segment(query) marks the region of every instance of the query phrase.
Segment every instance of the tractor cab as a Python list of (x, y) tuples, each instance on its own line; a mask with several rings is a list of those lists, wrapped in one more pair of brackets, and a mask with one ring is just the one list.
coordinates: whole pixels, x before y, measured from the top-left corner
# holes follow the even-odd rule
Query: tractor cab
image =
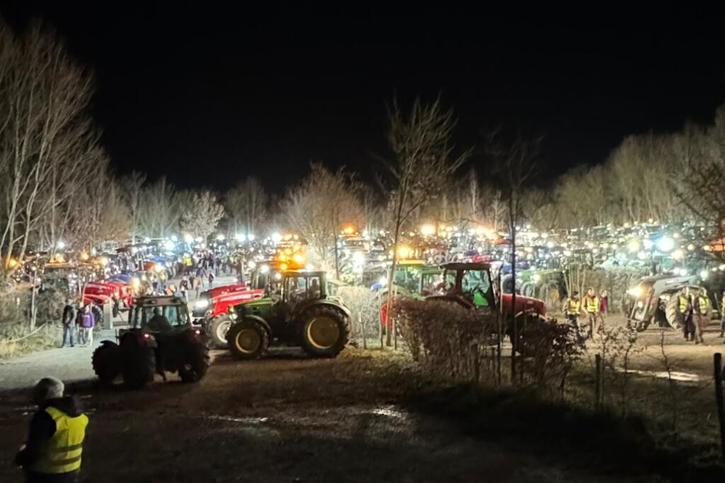
[(136, 299), (135, 303), (129, 312), (129, 326), (133, 329), (140, 329), (151, 332), (167, 332), (182, 329), (188, 329), (191, 327), (189, 314), (185, 300), (172, 296), (159, 296), (157, 297), (144, 297)]
[(496, 299), (490, 271), (490, 265), (483, 263), (450, 263), (442, 266), (444, 270), (443, 279), (443, 287), (441, 287), (441, 295), (459, 298), (476, 308), (487, 308), (494, 309), (496, 305)]

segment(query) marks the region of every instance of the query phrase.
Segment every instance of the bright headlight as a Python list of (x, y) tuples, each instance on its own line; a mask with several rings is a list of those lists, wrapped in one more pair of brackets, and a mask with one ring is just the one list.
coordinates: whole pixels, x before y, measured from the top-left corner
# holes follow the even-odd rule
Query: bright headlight
[(637, 287), (630, 288), (627, 292), (629, 295), (633, 297), (638, 298), (642, 295), (642, 288), (639, 286), (635, 286)]
[(532, 281), (536, 284), (538, 284), (541, 280), (541, 275), (539, 274), (534, 274), (532, 278)]
[(205, 298), (202, 298), (195, 301), (194, 306), (195, 308), (200, 309), (206, 309), (209, 305), (209, 300)]

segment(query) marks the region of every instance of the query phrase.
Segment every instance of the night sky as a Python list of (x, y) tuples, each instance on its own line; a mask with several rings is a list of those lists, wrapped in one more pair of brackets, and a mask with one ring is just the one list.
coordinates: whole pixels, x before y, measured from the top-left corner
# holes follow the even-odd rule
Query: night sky
[[(386, 105), (396, 95), (405, 104), (418, 95), (430, 100), (440, 94), (445, 104), (454, 108), (459, 118), (456, 141), (459, 146), (476, 146), (485, 132), (497, 126), (543, 136), (543, 182), (577, 164), (602, 162), (626, 134), (650, 131), (663, 132), (680, 128), (687, 119), (706, 123), (725, 98), (725, 31), (717, 14), (707, 10), (685, 13), (659, 8), (644, 15), (608, 4), (610, 11), (531, 12), (505, 15), (440, 4), (440, 8), (373, 6), (367, 3), (354, 9), (340, 1), (335, 8), (311, 8), (278, 4), (262, 9), (245, 3), (185, 2), (152, 3), (132, 7), (130, 2), (2, 2), (0, 9), (7, 21), (19, 29), (32, 17), (47, 19), (67, 41), (73, 54), (96, 71), (97, 87), (93, 113), (103, 133), (103, 140), (119, 173), (142, 169), (152, 177), (164, 175), (179, 186), (225, 188), (248, 175), (256, 175), (275, 192), (304, 175), (311, 160), (320, 160), (333, 167), (346, 164), (369, 179), (381, 167), (375, 156), (386, 154)], [(477, 152), (470, 162), (485, 174), (484, 160)]]

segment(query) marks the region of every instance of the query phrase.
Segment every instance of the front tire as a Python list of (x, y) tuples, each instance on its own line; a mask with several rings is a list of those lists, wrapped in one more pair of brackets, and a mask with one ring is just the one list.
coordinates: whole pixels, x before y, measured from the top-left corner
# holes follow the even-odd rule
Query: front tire
[(200, 380), (204, 377), (210, 365), (209, 349), (204, 344), (198, 343), (192, 343), (188, 351), (187, 360), (182, 363), (178, 370), (179, 375), (183, 382), (188, 383), (198, 382)]
[(265, 327), (257, 321), (252, 319), (246, 319), (233, 324), (227, 333), (227, 342), (232, 355), (238, 359), (247, 360), (257, 359), (263, 356), (267, 351), (269, 344), (269, 335)]
[(211, 342), (212, 348), (227, 348), (227, 335), (233, 323), (229, 317), (225, 316), (220, 316), (215, 318), (210, 322), (208, 331)]
[(120, 347), (115, 343), (108, 341), (104, 341), (101, 346), (94, 351), (92, 357), (92, 365), (95, 373), (102, 384), (110, 384), (121, 374), (121, 354)]
[(339, 310), (325, 305), (313, 307), (304, 314), (304, 323), (302, 327), (301, 346), (306, 353), (314, 357), (335, 357), (342, 351), (349, 341), (350, 329), (348, 317)]

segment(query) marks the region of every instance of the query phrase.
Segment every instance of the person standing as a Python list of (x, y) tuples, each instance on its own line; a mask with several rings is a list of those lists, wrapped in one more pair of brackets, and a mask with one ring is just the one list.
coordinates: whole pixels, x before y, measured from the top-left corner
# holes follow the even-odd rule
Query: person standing
[(81, 410), (77, 398), (64, 396), (64, 384), (56, 378), (47, 377), (40, 380), (33, 389), (33, 402), (38, 405), (38, 409), (32, 417), (26, 442), (20, 449), (15, 458), (16, 465), (21, 467), (25, 473), (27, 483), (74, 482), (79, 481), (86, 430), (89, 420)]
[(601, 332), (604, 328), (605, 321), (608, 314), (609, 303), (608, 300), (608, 292), (605, 288), (600, 292), (599, 301), (599, 315), (600, 325), (598, 329)]
[(66, 347), (66, 340), (70, 347), (74, 347), (74, 338), (76, 315), (77, 310), (72, 299), (67, 299), (62, 315), (63, 335), (61, 348)]
[(678, 294), (677, 302), (676, 306), (677, 310), (677, 318), (683, 328), (683, 334), (686, 341), (694, 340), (695, 332), (693, 321), (693, 310), (689, 287), (687, 287)]
[(568, 321), (572, 325), (578, 330), (579, 328), (578, 319), (581, 312), (581, 302), (577, 291), (573, 291), (571, 296), (567, 298), (564, 305), (563, 310)]
[(212, 270), (210, 270), (208, 274), (209, 288), (212, 288), (213, 283), (214, 279), (214, 274)]
[(699, 293), (695, 293), (694, 297), (693, 310), (695, 326), (695, 343), (704, 343), (703, 332), (709, 323), (710, 315), (710, 302), (705, 289), (701, 288)]
[(86, 304), (78, 314), (77, 319), (77, 324), (80, 328), (79, 343), (88, 346), (93, 344), (93, 331), (95, 324), (95, 319), (90, 304)]
[(594, 289), (591, 286), (583, 299), (583, 308), (588, 320), (588, 336), (593, 338), (594, 328), (597, 322), (599, 311), (599, 300), (595, 293)]

